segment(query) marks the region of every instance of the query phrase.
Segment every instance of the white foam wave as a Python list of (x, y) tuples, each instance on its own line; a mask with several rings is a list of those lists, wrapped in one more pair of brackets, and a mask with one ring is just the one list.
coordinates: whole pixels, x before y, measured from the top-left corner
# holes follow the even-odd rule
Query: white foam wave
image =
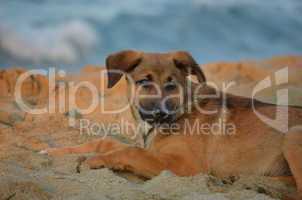
[(99, 39), (95, 31), (91, 25), (84, 21), (80, 21), (71, 21), (56, 26), (32, 29), (29, 29), (26, 34), (21, 34), (8, 28), (0, 27), (0, 48), (10, 56), (18, 60), (24, 60), (35, 64), (44, 63), (75, 63), (80, 58), (92, 50), (94, 46)]

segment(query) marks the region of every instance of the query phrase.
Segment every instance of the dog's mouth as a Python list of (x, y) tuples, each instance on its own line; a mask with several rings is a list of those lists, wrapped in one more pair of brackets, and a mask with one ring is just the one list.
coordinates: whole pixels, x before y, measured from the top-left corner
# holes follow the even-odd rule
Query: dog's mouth
[(173, 123), (176, 119), (176, 114), (156, 113), (153, 112), (145, 113), (141, 111), (139, 111), (140, 116), (143, 120), (147, 122), (151, 125), (168, 124)]

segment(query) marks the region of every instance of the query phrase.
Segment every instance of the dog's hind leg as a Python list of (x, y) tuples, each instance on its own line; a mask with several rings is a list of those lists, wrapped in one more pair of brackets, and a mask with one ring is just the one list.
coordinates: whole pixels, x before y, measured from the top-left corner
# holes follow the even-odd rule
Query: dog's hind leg
[(106, 153), (108, 152), (118, 150), (126, 147), (129, 145), (120, 142), (116, 140), (107, 138), (108, 139), (102, 139), (94, 140), (90, 142), (83, 144), (75, 146), (70, 147), (52, 148), (46, 149), (39, 152), (41, 154), (46, 154), (55, 156), (59, 156), (67, 154), (73, 154), (90, 153), (95, 152), (102, 153)]
[(296, 130), (298, 129), (290, 131), (286, 134), (283, 149), (283, 153), (289, 165), (291, 171), (293, 175), (296, 182), (297, 188), (297, 195), (297, 199), (302, 199), (302, 130)]

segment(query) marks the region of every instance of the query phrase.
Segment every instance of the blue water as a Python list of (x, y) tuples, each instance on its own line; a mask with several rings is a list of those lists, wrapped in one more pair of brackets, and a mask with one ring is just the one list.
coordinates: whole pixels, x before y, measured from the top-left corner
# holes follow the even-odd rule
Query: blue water
[(258, 59), (279, 55), (302, 55), (302, 0), (222, 0), (218, 1), (208, 0), (140, 0), (119, 1), (115, 0), (68, 0), (64, 1), (60, 0), (1, 0), (0, 5), (0, 67), (8, 67), (14, 65), (32, 67), (55, 66), (69, 70), (77, 70), (85, 64), (103, 64), (106, 55), (112, 52), (124, 49), (136, 49), (148, 51), (169, 51), (181, 49), (190, 51), (199, 63), (204, 63), (223, 60)]

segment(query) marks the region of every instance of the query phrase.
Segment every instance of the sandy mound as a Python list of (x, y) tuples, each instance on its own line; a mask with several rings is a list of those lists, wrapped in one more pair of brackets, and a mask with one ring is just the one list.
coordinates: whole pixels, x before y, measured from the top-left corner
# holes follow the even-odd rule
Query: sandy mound
[(114, 199), (126, 199), (133, 200), (152, 199), (156, 200), (169, 199), (175, 199), (184, 200), (188, 199), (221, 200), (237, 199), (256, 200), (256, 199), (269, 200), (280, 197), (280, 191), (289, 189), (282, 183), (276, 182), (263, 177), (251, 177), (247, 178), (243, 177), (237, 180), (222, 180), (206, 175), (200, 175), (192, 177), (178, 177), (167, 171), (162, 172), (160, 175), (151, 180), (144, 182), (132, 182), (107, 169), (85, 171), (79, 174), (76, 173), (73, 163), (76, 158), (73, 156), (65, 156), (65, 158), (58, 158), (50, 160), (42, 156), (35, 155), (35, 163), (31, 169), (21, 165), (18, 162), (12, 163), (5, 162), (0, 165), (3, 177), (0, 182), (0, 190), (1, 196), (5, 199), (12, 197), (16, 199)]
[[(144, 182), (128, 174), (114, 173), (108, 169), (83, 171), (79, 175), (75, 170), (77, 155), (56, 158), (40, 155), (37, 152), (48, 147), (63, 146), (79, 144), (97, 137), (90, 135), (81, 134), (77, 126), (69, 127), (69, 116), (77, 120), (84, 117), (93, 121), (105, 123), (120, 122), (121, 120), (134, 121), (129, 109), (117, 115), (108, 115), (101, 112), (102, 108), (110, 109), (119, 108), (127, 103), (126, 93), (127, 87), (124, 79), (111, 90), (104, 89), (106, 78), (100, 78), (99, 73), (103, 71), (102, 67), (92, 66), (83, 67), (80, 75), (70, 75), (56, 79), (57, 85), (49, 94), (54, 96), (54, 100), (58, 103), (62, 94), (69, 90), (68, 83), (86, 81), (94, 85), (97, 89), (100, 97), (106, 100), (104, 105), (98, 105), (96, 112), (85, 115), (78, 112), (68, 105), (72, 102), (66, 101), (65, 107), (61, 110), (56, 109), (54, 113), (50, 114), (33, 115), (23, 112), (15, 101), (14, 92), (16, 80), (25, 70), (19, 69), (0, 70), (0, 199), (149, 199), (178, 199), (187, 200), (191, 199), (204, 200), (248, 199), (252, 200), (261, 199), (266, 200), (280, 198), (281, 192), (291, 192), (294, 188), (289, 185), (263, 177), (231, 177), (225, 180), (221, 180), (209, 175), (200, 175), (193, 177), (177, 177), (169, 172), (165, 172), (151, 180)], [(223, 82), (236, 81), (236, 85), (230, 88), (230, 92), (247, 96), (251, 95), (253, 88), (257, 82), (273, 75), (284, 66), (288, 66), (289, 72), (289, 81), (285, 85), (289, 90), (291, 104), (302, 106), (302, 95), (301, 91), (302, 83), (302, 58), (296, 57), (281, 57), (263, 61), (249, 61), (234, 63), (218, 63), (205, 65), (203, 68), (209, 81), (214, 82), (221, 86)], [(28, 105), (37, 108), (45, 106), (49, 98), (48, 91), (48, 82), (46, 77), (38, 75), (27, 78), (21, 88), (21, 94)], [(76, 94), (76, 104), (84, 108), (90, 103), (91, 95), (85, 88), (81, 88)], [(275, 92), (280, 86), (275, 86), (257, 94), (257, 98), (276, 103)], [(128, 142), (137, 142), (128, 139), (132, 132), (126, 134), (113, 136)], [(67, 86), (60, 90), (59, 84)]]
[[(276, 95), (278, 90), (284, 88), (288, 88), (289, 98), (289, 105), (296, 105), (301, 106), (302, 98), (302, 93), (301, 89), (302, 85), (301, 79), (302, 75), (302, 57), (286, 56), (278, 57), (262, 61), (252, 61), (230, 62), (213, 63), (202, 66), (208, 80), (209, 81), (215, 83), (219, 88), (223, 88), (223, 84), (227, 85), (232, 82), (234, 83), (227, 91), (231, 93), (243, 96), (251, 97), (254, 88), (261, 81), (267, 79), (271, 80), (271, 87), (262, 90), (256, 93), (256, 98), (266, 102), (278, 103)], [(276, 79), (281, 80), (286, 80), (285, 82), (279, 85), (275, 83)]]

